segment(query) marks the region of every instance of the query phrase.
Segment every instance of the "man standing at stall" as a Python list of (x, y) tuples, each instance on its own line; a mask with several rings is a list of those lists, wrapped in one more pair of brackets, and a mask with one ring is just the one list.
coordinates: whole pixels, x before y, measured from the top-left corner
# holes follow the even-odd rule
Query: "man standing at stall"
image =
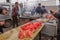
[(42, 12), (41, 3), (39, 3), (37, 8), (36, 9), (36, 13), (40, 14), (42, 17), (43, 10)]
[(15, 2), (15, 4), (13, 8), (12, 9), (12, 14), (13, 24), (13, 28), (15, 28), (15, 25), (18, 26), (18, 18), (19, 14), (18, 13), (19, 11), (18, 4), (19, 6), (18, 2)]
[(35, 12), (36, 9), (35, 5), (31, 11), (31, 14), (34, 15), (36, 11)]
[(54, 15), (58, 20), (57, 31), (57, 40), (60, 40), (60, 6), (59, 4), (59, 8), (58, 12), (56, 12), (50, 11), (52, 15)]
[(43, 14), (48, 13), (48, 12), (45, 6), (43, 4), (42, 8)]

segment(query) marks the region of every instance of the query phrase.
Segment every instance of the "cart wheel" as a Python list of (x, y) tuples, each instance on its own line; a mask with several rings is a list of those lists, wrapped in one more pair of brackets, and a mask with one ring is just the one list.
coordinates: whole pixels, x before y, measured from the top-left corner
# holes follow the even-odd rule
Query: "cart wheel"
[(10, 20), (6, 20), (5, 24), (5, 28), (6, 26), (7, 28), (12, 26), (12, 21)]

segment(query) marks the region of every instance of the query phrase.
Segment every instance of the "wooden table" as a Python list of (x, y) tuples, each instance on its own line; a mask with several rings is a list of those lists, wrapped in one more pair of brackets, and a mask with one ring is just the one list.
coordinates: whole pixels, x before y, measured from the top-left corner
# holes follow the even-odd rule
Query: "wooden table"
[[(14, 29), (13, 29), (7, 32), (0, 35), (0, 40), (19, 40), (18, 37), (18, 33), (20, 29), (19, 27)], [(35, 40), (33, 39), (37, 36), (44, 26), (44, 23), (42, 26), (33, 33), (31, 38), (27, 38), (24, 40)], [(24, 25), (25, 25), (25, 24), (24, 23)]]

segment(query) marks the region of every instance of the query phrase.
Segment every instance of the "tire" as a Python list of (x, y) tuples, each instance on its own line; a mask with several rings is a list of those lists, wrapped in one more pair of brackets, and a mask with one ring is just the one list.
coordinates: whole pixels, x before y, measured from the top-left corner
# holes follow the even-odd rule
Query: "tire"
[(5, 23), (5, 27), (7, 27), (7, 28), (12, 26), (12, 21), (10, 20), (6, 20)]

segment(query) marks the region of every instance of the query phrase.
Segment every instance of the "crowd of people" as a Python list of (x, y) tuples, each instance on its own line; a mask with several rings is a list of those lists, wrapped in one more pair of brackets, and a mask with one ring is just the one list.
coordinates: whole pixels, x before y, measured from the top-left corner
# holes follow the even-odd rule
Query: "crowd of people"
[[(12, 15), (13, 23), (12, 21), (13, 25), (13, 28), (18, 27), (18, 23), (19, 11), (19, 6), (18, 8), (19, 3), (17, 2), (15, 2), (15, 4), (13, 8), (12, 9)], [(42, 15), (49, 12), (47, 10), (45, 7), (46, 6), (41, 6), (41, 3), (39, 3), (38, 6), (33, 8), (31, 12), (31, 13), (33, 16), (35, 12), (39, 14), (40, 15)], [(58, 9), (59, 7), (58, 12), (53, 12), (55, 11), (50, 10), (50, 13), (58, 19), (58, 23), (57, 36), (57, 40), (60, 40), (60, 4), (59, 6)], [(0, 18), (5, 15), (6, 13), (7, 15), (7, 8), (3, 7), (0, 6)], [(2, 20), (0, 19), (0, 32), (3, 33), (3, 28), (7, 28), (3, 25), (5, 25), (5, 20)], [(16, 26), (15, 27), (15, 25), (16, 25)]]

